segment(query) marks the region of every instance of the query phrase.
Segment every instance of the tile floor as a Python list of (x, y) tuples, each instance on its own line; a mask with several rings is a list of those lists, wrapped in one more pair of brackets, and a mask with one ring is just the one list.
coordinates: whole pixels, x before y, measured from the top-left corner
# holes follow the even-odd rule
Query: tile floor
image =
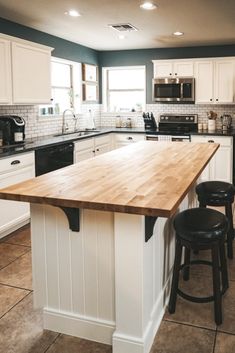
[[(30, 254), (30, 228), (26, 226), (1, 240), (0, 241), (0, 353), (109, 353), (113, 352), (110, 346), (104, 345), (42, 329), (41, 312), (32, 308), (32, 284)], [(230, 287), (223, 299), (224, 320), (222, 326), (216, 327), (213, 316), (213, 303), (199, 304), (191, 303), (179, 298), (177, 302), (176, 314), (172, 315), (166, 313), (154, 341), (151, 353), (235, 353), (235, 259), (229, 262)], [(182, 281), (182, 286), (191, 293), (205, 295), (211, 290), (210, 272), (202, 268), (191, 271), (191, 277), (189, 282)], [(205, 258), (209, 255), (205, 253)]]

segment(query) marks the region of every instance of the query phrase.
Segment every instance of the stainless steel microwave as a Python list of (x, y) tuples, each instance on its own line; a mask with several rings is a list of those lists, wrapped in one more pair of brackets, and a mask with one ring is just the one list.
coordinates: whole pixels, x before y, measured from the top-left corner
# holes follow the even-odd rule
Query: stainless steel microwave
[(195, 80), (193, 77), (175, 78), (171, 78), (165, 77), (167, 78), (159, 78), (153, 79), (153, 101), (161, 103), (195, 103)]

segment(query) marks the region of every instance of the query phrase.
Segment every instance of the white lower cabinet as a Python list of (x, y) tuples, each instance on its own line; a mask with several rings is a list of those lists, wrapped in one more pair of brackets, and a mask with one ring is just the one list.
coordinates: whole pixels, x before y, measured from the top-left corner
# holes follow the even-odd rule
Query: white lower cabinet
[[(0, 188), (8, 187), (9, 186), (29, 179), (35, 176), (34, 152), (30, 152), (23, 154), (18, 154), (11, 157), (4, 158), (0, 159)], [(1, 215), (0, 220), (0, 238), (8, 234), (22, 226), (28, 222), (30, 217), (29, 207), (29, 203), (21, 202), (0, 200), (0, 211)]]
[(115, 148), (119, 148), (136, 142), (145, 140), (145, 134), (143, 133), (131, 133), (133, 134), (125, 133), (117, 133), (119, 134), (115, 134), (115, 140), (114, 144)]
[(201, 181), (215, 180), (219, 180), (232, 183), (233, 177), (233, 138), (228, 136), (216, 136), (205, 135), (201, 136), (191, 136), (191, 142), (195, 142), (202, 143), (200, 142), (209, 143), (216, 143), (220, 144), (220, 146), (216, 153), (208, 165), (203, 172), (201, 176)]
[(112, 141), (111, 134), (107, 134), (109, 135), (104, 135), (92, 138), (90, 138), (78, 141), (74, 143), (75, 148), (74, 149), (74, 159), (75, 163), (94, 157), (102, 154), (111, 150), (112, 148)]

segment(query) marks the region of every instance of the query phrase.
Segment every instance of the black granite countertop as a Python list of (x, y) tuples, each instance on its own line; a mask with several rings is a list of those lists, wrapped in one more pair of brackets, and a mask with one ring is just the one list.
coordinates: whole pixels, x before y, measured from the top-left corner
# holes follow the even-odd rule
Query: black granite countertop
[[(19, 144), (10, 146), (6, 146), (0, 147), (0, 158), (7, 157), (15, 154), (28, 152), (48, 146), (58, 145), (64, 143), (77, 141), (98, 136), (110, 133), (144, 133), (148, 132), (143, 127), (135, 128), (125, 128), (105, 127), (101, 127), (96, 129), (100, 131), (89, 132), (79, 135), (79, 132), (73, 133), (69, 133), (63, 136), (51, 135), (30, 139), (25, 140), (24, 144)], [(224, 132), (220, 130), (213, 132), (204, 131), (200, 132), (194, 132), (190, 135), (199, 135), (222, 136), (235, 136), (235, 129)], [(152, 133), (149, 130), (148, 133)]]

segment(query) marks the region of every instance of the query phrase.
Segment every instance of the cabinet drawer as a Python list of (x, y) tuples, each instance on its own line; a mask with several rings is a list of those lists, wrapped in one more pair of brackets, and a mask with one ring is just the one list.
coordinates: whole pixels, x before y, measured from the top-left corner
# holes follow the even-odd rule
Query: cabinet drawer
[(103, 136), (95, 137), (95, 146), (96, 146), (102, 145), (109, 144), (111, 143), (111, 139), (110, 135), (101, 135)]
[(191, 142), (212, 142), (220, 144), (222, 146), (232, 146), (233, 142), (233, 138), (231, 137), (221, 136), (205, 135), (203, 136), (191, 136)]
[(136, 142), (141, 141), (145, 139), (145, 135), (143, 134), (135, 134), (123, 133), (119, 133), (121, 134), (116, 134), (115, 137), (116, 142)]
[(8, 157), (0, 159), (0, 172), (1, 174), (4, 173), (28, 166), (34, 164), (34, 152), (29, 152), (31, 153), (21, 154), (17, 154), (10, 157)]
[(86, 139), (84, 140), (78, 141), (75, 143), (74, 144), (74, 148), (75, 152), (83, 151), (84, 150), (89, 149), (93, 149), (94, 147), (94, 139), (92, 138), (88, 138), (90, 139)]

